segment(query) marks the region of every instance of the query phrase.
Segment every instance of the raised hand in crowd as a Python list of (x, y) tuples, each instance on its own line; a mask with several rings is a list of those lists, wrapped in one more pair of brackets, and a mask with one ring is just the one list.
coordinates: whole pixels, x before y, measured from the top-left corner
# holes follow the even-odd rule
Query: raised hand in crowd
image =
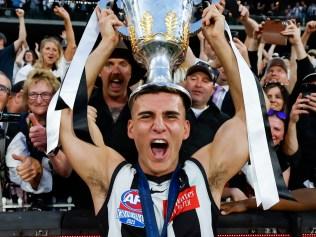
[(300, 94), (297, 99), (293, 106), (292, 107), (290, 115), (290, 119), (289, 123), (296, 123), (298, 122), (301, 115), (304, 114), (308, 114), (309, 112), (308, 110), (312, 107), (308, 104), (310, 101), (308, 97), (310, 95), (304, 96), (301, 94)]
[(304, 46), (306, 46), (309, 39), (312, 33), (316, 31), (316, 21), (312, 20), (312, 21), (307, 22), (305, 28), (305, 29), (302, 35), (302, 39)]
[(15, 41), (14, 42), (15, 51), (16, 51), (21, 47), (24, 42), (26, 43), (26, 31), (24, 19), (24, 10), (22, 9), (16, 9), (15, 11), (17, 16), (19, 20), (19, 35), (17, 40)]
[(70, 16), (69, 14), (63, 7), (55, 6), (53, 10), (55, 15), (56, 15), (63, 19), (64, 20), (64, 24), (66, 37), (65, 39), (67, 43), (67, 46), (64, 52), (64, 56), (66, 60), (67, 61), (71, 61), (76, 50), (76, 44), (75, 37), (72, 25)]
[(54, 14), (60, 17), (65, 20), (70, 20), (70, 16), (69, 14), (63, 7), (55, 6), (53, 9)]
[(287, 131), (284, 139), (284, 143), (282, 145), (282, 149), (285, 154), (289, 156), (293, 155), (298, 151), (299, 147), (297, 136), (297, 123), (299, 120), (300, 116), (304, 115), (309, 113), (306, 106), (309, 99), (308, 99), (300, 94), (297, 98), (291, 109), (289, 121)]
[(38, 58), (39, 58), (40, 54), (39, 47), (39, 45), (36, 41), (35, 45), (35, 49), (34, 50)]
[(42, 124), (38, 121), (33, 113), (29, 113), (29, 118), (31, 122), (31, 126), (29, 132), (29, 137), (34, 147), (35, 147), (40, 151), (46, 151), (47, 144), (46, 129)]
[(295, 21), (296, 20), (289, 20), (288, 22), (287, 20), (287, 25), (285, 30), (281, 32), (281, 34), (287, 36), (289, 40), (292, 45), (295, 45), (301, 42), (301, 36), (300, 38), (301, 32), (300, 34), (300, 29), (297, 25)]

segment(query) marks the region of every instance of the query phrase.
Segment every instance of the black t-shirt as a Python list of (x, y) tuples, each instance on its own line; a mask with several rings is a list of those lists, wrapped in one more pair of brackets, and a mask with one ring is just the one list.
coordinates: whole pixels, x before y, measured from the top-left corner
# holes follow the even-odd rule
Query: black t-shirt
[(15, 53), (14, 44), (12, 44), (2, 49), (0, 49), (0, 71), (4, 72), (8, 78), (12, 81), (13, 74), (13, 70), (15, 58)]
[(201, 113), (197, 119), (194, 113), (191, 109), (187, 112), (186, 116), (190, 123), (190, 136), (183, 143), (180, 151), (181, 153), (180, 157), (184, 157), (186, 159), (190, 158), (196, 151), (213, 141), (213, 139), (217, 131), (222, 124), (229, 119), (229, 116), (223, 113), (211, 102), (210, 103), (209, 107)]
[(113, 120), (112, 115), (108, 106), (104, 101), (101, 88), (96, 88), (93, 92), (89, 104), (97, 109), (97, 116), (96, 123), (100, 130), (102, 134), (105, 144), (120, 153), (127, 161), (131, 163), (135, 163), (138, 156), (134, 141), (128, 137), (127, 133), (127, 129), (128, 121), (131, 117), (130, 111), (127, 104), (122, 109), (116, 121)]

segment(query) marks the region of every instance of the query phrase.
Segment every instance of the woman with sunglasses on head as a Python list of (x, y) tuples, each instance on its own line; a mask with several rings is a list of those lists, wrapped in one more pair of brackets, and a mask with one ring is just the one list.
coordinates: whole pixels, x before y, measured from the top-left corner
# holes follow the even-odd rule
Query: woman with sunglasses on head
[(57, 38), (53, 37), (48, 37), (43, 39), (40, 44), (40, 54), (38, 59), (34, 65), (27, 65), (21, 68), (17, 73), (15, 79), (15, 83), (25, 80), (29, 72), (34, 68), (40, 68), (44, 69), (51, 70), (56, 77), (63, 80), (68, 69), (71, 61), (74, 55), (76, 50), (76, 46), (75, 37), (70, 17), (67, 11), (62, 7), (54, 6), (54, 13), (58, 16), (63, 19), (66, 33), (66, 37), (67, 45), (64, 51), (62, 47), (60, 42)]
[(42, 69), (33, 69), (30, 73), (23, 87), (23, 96), (30, 113), (22, 114), (19, 126), (14, 125), (9, 126), (8, 133), (8, 146), (6, 156), (6, 164), (9, 170), (9, 177), (12, 182), (20, 186), (27, 194), (28, 200), (23, 200), (32, 203), (34, 208), (47, 208), (46, 204), (51, 201), (52, 179), (52, 170), (63, 176), (68, 176), (70, 171), (68, 164), (62, 151), (57, 151), (53, 154), (47, 155), (44, 152), (46, 148), (46, 140), (43, 135), (35, 137), (30, 135), (35, 128), (40, 127), (45, 127), (46, 123), (46, 116), (49, 104), (54, 93), (56, 92), (60, 85), (57, 79), (50, 71)]

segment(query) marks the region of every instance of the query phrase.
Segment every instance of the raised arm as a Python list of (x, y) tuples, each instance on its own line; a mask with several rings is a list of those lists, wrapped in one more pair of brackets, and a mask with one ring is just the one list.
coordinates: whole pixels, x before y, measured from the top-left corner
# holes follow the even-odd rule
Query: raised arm
[(239, 73), (235, 56), (224, 35), (224, 16), (219, 13), (216, 8), (212, 5), (205, 10), (203, 14), (203, 32), (207, 40), (212, 46), (225, 71), (228, 79), (231, 94), (236, 110), (235, 116), (223, 124), (218, 131), (215, 136), (213, 143), (202, 148), (192, 156), (200, 161), (205, 169), (212, 190), (212, 194), (216, 202), (219, 206), (222, 191), (225, 184), (242, 166), (246, 162), (248, 155), (248, 148), (242, 92)]
[(25, 25), (24, 14), (24, 10), (22, 9), (16, 9), (16, 15), (18, 16), (19, 24), (19, 34), (18, 39), (14, 41), (14, 46), (16, 52), (20, 47), (21, 47), (24, 42), (26, 43), (26, 37), (27, 35)]
[(102, 11), (97, 7), (96, 11), (99, 22), (99, 27), (102, 37), (101, 41), (94, 51), (88, 56), (87, 62), (85, 66), (87, 83), (88, 92), (88, 96), (90, 97), (97, 77), (102, 68), (105, 64), (107, 60), (110, 56), (112, 52), (115, 48), (119, 41), (119, 35), (116, 28), (122, 25), (122, 24), (111, 10), (107, 9)]
[(62, 115), (60, 131), (60, 139), (63, 150), (68, 159), (72, 167), (84, 181), (88, 186), (90, 190), (94, 204), (96, 214), (98, 212), (105, 200), (112, 175), (116, 167), (124, 160), (122, 156), (112, 149), (106, 146), (101, 141), (102, 137), (95, 123), (89, 122), (89, 129), (96, 144), (96, 146), (83, 141), (76, 137), (73, 130), (72, 117), (72, 112), (68, 109), (63, 111), (62, 110)]
[(71, 61), (75, 53), (76, 49), (76, 44), (74, 31), (72, 25), (71, 19), (69, 13), (62, 7), (55, 6), (53, 10), (56, 15), (63, 19), (66, 35), (67, 46), (64, 52), (64, 56), (66, 60), (67, 61)]
[(297, 138), (297, 130), (296, 125), (299, 120), (300, 116), (304, 114), (308, 114), (308, 111), (306, 107), (306, 103), (309, 102), (307, 98), (302, 97), (302, 95), (299, 95), (296, 101), (292, 107), (291, 109), (289, 122), (287, 130), (282, 148), (283, 152), (287, 155), (290, 156), (294, 154), (298, 151), (299, 147), (298, 141)]
[[(63, 150), (67, 157), (72, 167), (85, 182), (88, 186), (92, 195), (96, 214), (98, 212), (104, 202), (113, 172), (117, 165), (125, 159), (115, 151), (104, 144), (102, 137), (98, 128), (94, 122), (95, 120), (96, 112), (89, 109), (88, 116), (89, 131), (96, 146), (85, 142), (76, 137), (73, 130), (72, 117), (72, 112), (69, 110), (62, 111), (62, 115), (60, 131), (60, 139)], [(99, 20), (99, 25), (102, 39), (97, 47), (88, 58), (85, 67), (86, 76), (89, 96), (90, 96), (96, 79), (101, 69), (119, 41), (119, 36), (115, 28), (116, 27), (122, 24), (113, 13), (111, 10), (103, 10), (97, 9), (97, 16)]]

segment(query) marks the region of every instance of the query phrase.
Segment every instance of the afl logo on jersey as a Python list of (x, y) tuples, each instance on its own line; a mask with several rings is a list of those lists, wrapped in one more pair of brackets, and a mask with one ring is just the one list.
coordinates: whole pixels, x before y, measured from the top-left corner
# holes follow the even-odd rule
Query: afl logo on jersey
[(139, 195), (138, 190), (134, 189), (133, 189), (126, 191), (122, 194), (119, 207), (117, 210), (117, 213), (119, 221), (124, 224), (130, 225), (135, 227), (144, 228), (144, 219), (143, 217), (141, 204)]

